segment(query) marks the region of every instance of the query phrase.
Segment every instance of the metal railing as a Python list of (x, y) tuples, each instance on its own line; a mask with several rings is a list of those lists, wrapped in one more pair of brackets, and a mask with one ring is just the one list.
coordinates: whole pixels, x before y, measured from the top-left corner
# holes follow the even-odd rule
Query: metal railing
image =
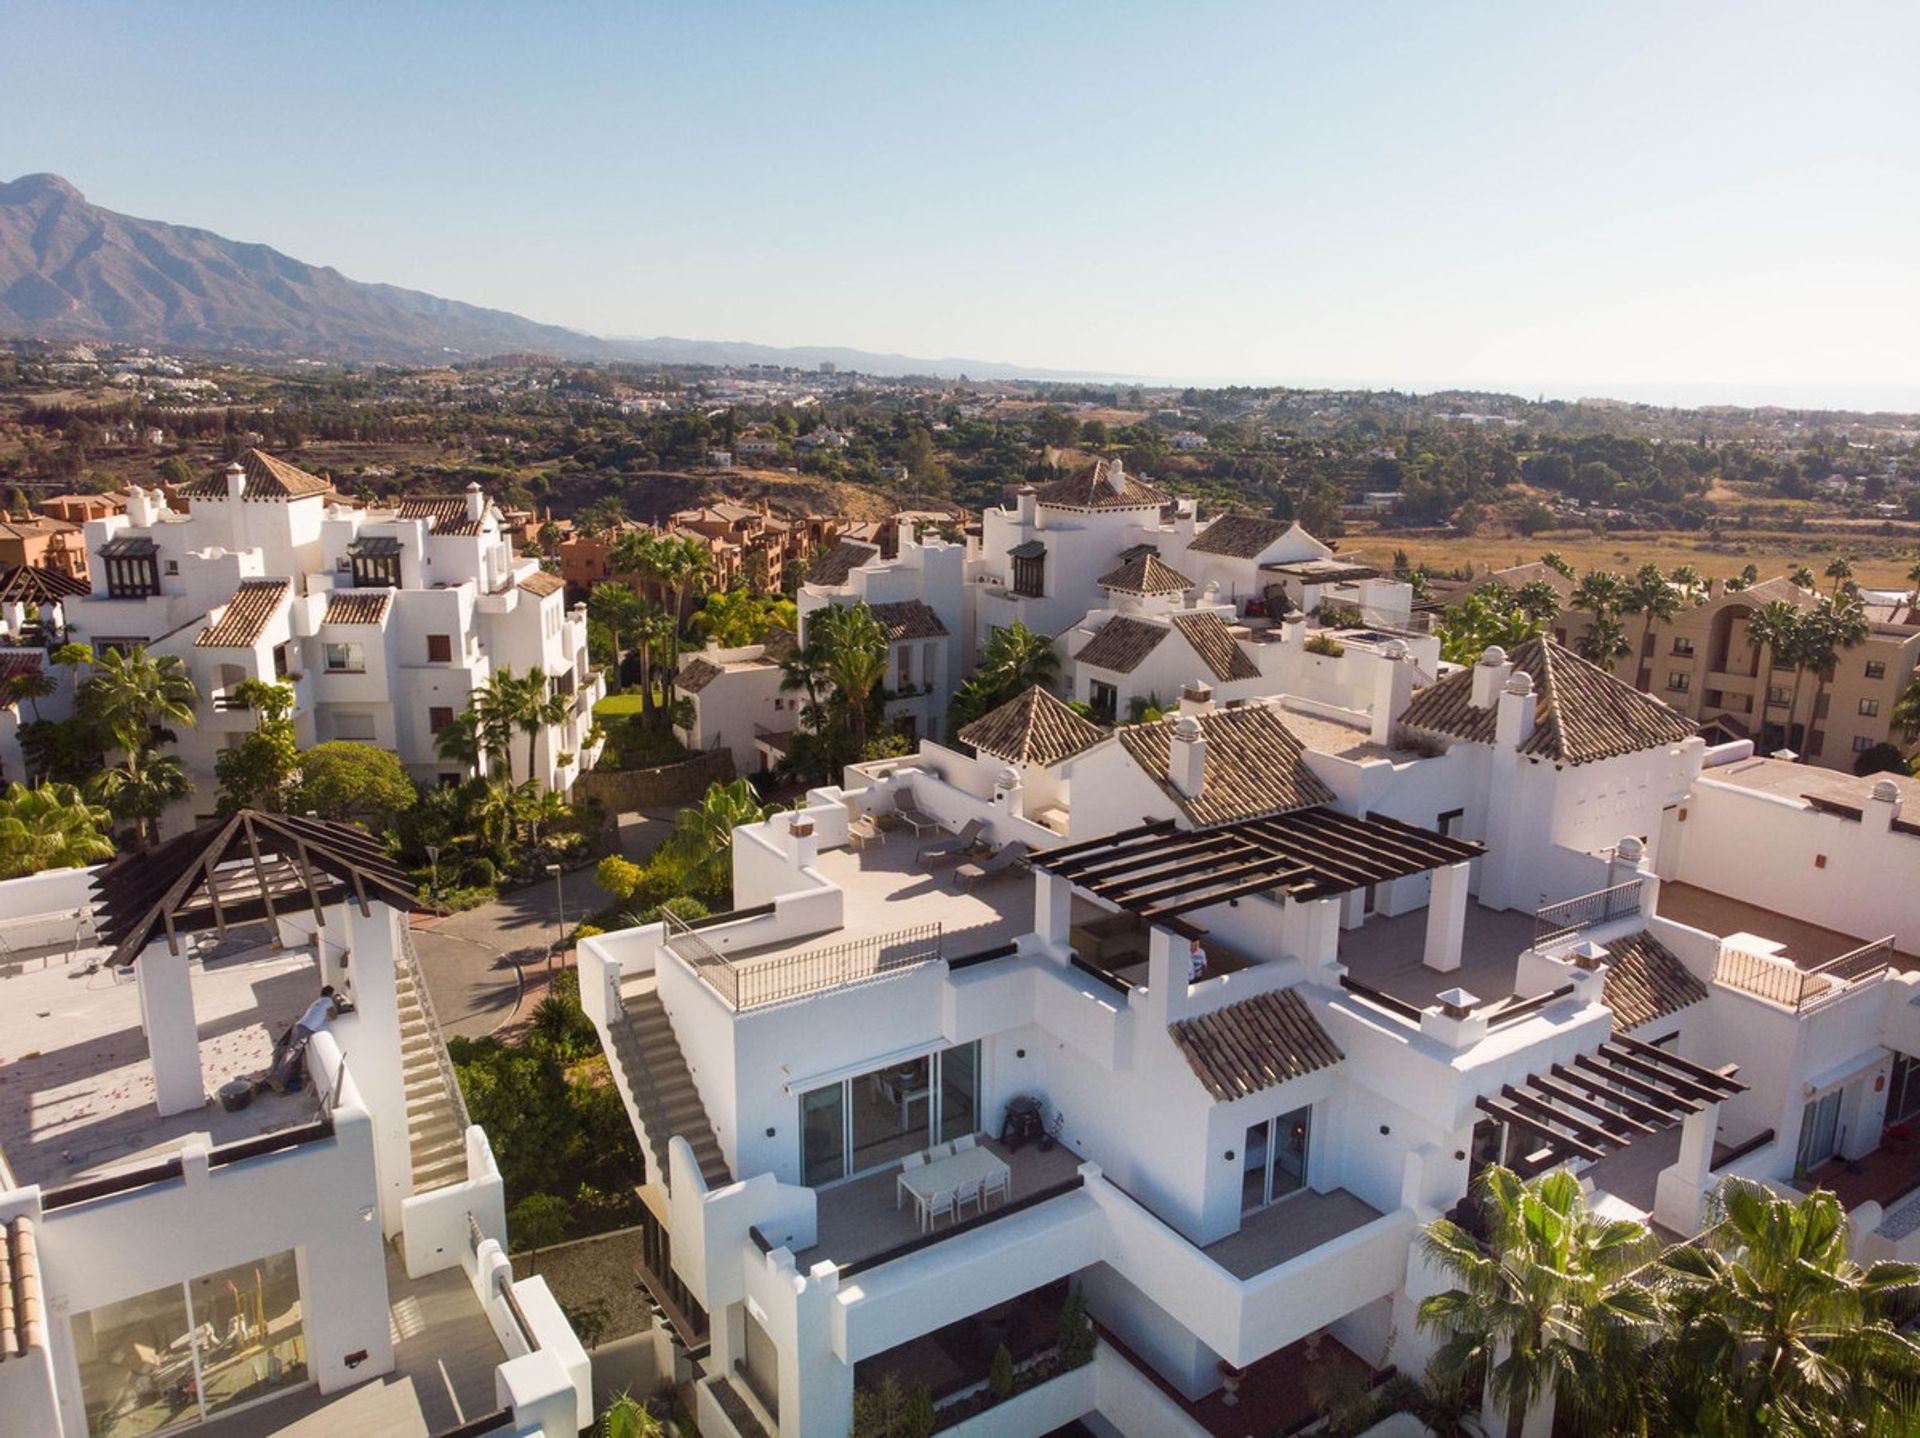
[(401, 932), (401, 961), (411, 981), (416, 1000), (428, 1027), (430, 1045), (436, 1065), (448, 1092), (454, 1120), (463, 1139), (471, 1123), (461, 1087), (451, 1061), (437, 1016), (411, 940), (410, 929), (402, 925)]
[(1885, 973), (1890, 966), (1895, 940), (1889, 935), (1814, 966), (1802, 968), (1774, 956), (1723, 945), (1719, 954), (1714, 979), (1744, 992), (1804, 1014)]
[(1533, 946), (1537, 948), (1569, 939), (1611, 922), (1640, 914), (1644, 881), (1637, 876), (1608, 888), (1542, 907), (1536, 913)]
[(851, 987), (889, 977), (941, 958), (942, 926), (937, 924), (918, 926), (760, 961), (732, 961), (713, 947), (698, 930), (668, 913), (666, 947), (689, 965), (738, 1012), (770, 1005), (817, 993)]

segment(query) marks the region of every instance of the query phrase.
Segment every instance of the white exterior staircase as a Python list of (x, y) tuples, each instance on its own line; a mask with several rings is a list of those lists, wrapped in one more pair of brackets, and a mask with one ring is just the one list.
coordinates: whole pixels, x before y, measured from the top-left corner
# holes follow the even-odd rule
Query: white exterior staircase
[(469, 1119), (424, 982), (421, 978), (409, 934), (403, 932), (403, 963), (396, 967), (395, 978), (407, 1122), (409, 1134), (413, 1194), (422, 1194), (468, 1178), (465, 1137)]

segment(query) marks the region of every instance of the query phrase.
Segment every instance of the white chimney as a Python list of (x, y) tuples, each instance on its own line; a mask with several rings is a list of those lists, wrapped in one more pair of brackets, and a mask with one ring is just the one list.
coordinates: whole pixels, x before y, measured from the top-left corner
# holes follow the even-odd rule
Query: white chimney
[(246, 478), (244, 468), (236, 461), (229, 464), (224, 473), (228, 499), (237, 501), (243, 497), (246, 487)]
[(1022, 485), (1016, 492), (1016, 520), (1023, 529), (1037, 524), (1037, 491), (1033, 485)]
[(1106, 471), (1106, 480), (1113, 493), (1117, 495), (1123, 494), (1125, 489), (1125, 475), (1123, 461), (1117, 457), (1110, 460)]
[(1173, 724), (1168, 765), (1168, 779), (1184, 797), (1198, 798), (1204, 789), (1206, 742), (1204, 730), (1198, 718), (1191, 714), (1183, 714)]
[(1212, 691), (1204, 682), (1193, 681), (1183, 687), (1180, 702), (1180, 714), (1185, 715), (1199, 716), (1213, 712), (1214, 707)]
[(1867, 802), (1863, 805), (1862, 822), (1864, 828), (1871, 832), (1883, 833), (1890, 832), (1892, 824), (1901, 812), (1901, 796), (1897, 785), (1892, 779), (1880, 779), (1873, 785)]
[(465, 493), (467, 519), (473, 522), (479, 522), (483, 517), (485, 509), (485, 495), (478, 481), (468, 483)]
[(1381, 647), (1381, 658), (1375, 669), (1370, 731), (1372, 741), (1383, 746), (1390, 745), (1392, 734), (1411, 701), (1416, 666), (1405, 645), (1397, 640), (1390, 640)]
[(1495, 747), (1501, 749), (1516, 749), (1529, 739), (1535, 727), (1536, 705), (1531, 677), (1523, 671), (1508, 679), (1499, 697), (1496, 724)]
[(136, 485), (129, 488), (128, 518), (132, 527), (139, 528), (149, 527), (155, 523), (165, 505), (162, 493), (158, 488), (150, 491)]
[(1497, 645), (1490, 645), (1472, 670), (1471, 706), (1475, 708), (1489, 708), (1494, 706), (1513, 669), (1504, 649)]

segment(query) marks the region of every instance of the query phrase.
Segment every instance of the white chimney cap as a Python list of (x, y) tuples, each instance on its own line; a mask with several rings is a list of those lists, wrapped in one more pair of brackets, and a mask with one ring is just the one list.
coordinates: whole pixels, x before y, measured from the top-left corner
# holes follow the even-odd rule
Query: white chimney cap
[(242, 465), (236, 460), (230, 462), (226, 468), (225, 473), (229, 475), (240, 474), (244, 473)]
[(1620, 859), (1630, 862), (1638, 862), (1644, 854), (1644, 845), (1637, 836), (1630, 835), (1621, 839), (1616, 848), (1616, 854)]
[(1870, 795), (1873, 800), (1884, 802), (1898, 802), (1900, 798), (1898, 786), (1890, 779), (1882, 779), (1873, 784)]
[(1196, 716), (1189, 714), (1183, 714), (1176, 721), (1173, 729), (1174, 737), (1185, 742), (1195, 742), (1203, 738), (1203, 728)]
[(1484, 652), (1478, 663), (1492, 667), (1496, 667), (1507, 663), (1507, 655), (1504, 649), (1498, 645), (1489, 645)]
[(1504, 685), (1505, 692), (1517, 696), (1526, 696), (1533, 694), (1533, 685), (1530, 675), (1523, 671), (1518, 671), (1511, 676)]
[(1464, 1018), (1481, 1002), (1479, 997), (1459, 986), (1444, 991), (1436, 995), (1436, 999), (1449, 1017)]

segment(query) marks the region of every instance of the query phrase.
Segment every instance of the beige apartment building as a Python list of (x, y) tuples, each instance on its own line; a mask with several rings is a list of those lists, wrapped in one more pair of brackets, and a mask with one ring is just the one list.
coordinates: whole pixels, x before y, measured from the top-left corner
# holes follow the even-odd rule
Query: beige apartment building
[[(1920, 615), (1909, 602), (1867, 605), (1872, 630), (1866, 643), (1844, 652), (1824, 693), (1812, 671), (1802, 675), (1796, 700), (1793, 668), (1773, 666), (1770, 655), (1749, 642), (1749, 618), (1777, 599), (1810, 611), (1819, 597), (1781, 577), (1727, 594), (1715, 581), (1708, 599), (1645, 631), (1643, 618), (1628, 615), (1621, 620), (1638, 652), (1617, 662), (1614, 672), (1695, 719), (1709, 739), (1753, 739), (1762, 754), (1788, 748), (1825, 767), (1851, 773), (1859, 755), (1891, 738), (1890, 722), (1896, 699), (1920, 662)], [(1586, 611), (1566, 609), (1552, 622), (1555, 639), (1575, 649), (1593, 619)]]

